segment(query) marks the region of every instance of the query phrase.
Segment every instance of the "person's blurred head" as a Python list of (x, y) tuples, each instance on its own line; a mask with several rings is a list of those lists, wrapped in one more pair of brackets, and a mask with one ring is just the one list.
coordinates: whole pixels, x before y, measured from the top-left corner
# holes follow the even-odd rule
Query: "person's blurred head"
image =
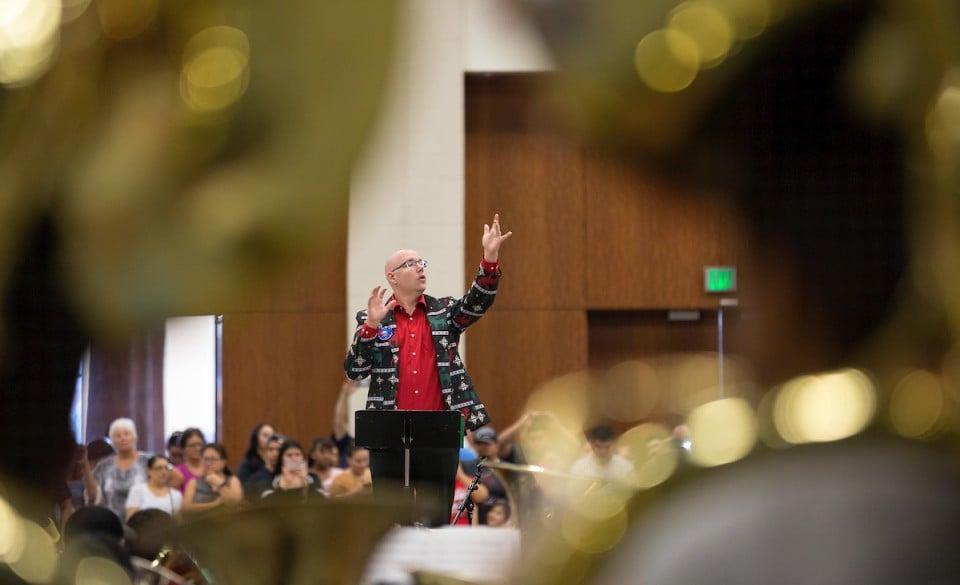
[(478, 456), (487, 457), (497, 457), (499, 448), (497, 433), (492, 427), (485, 426), (474, 431), (473, 436), (473, 444)]
[(181, 446), (181, 441), (182, 431), (174, 431), (169, 437), (166, 444), (166, 453), (171, 464), (175, 466), (183, 463), (183, 454)]
[(200, 464), (201, 455), (201, 451), (206, 443), (205, 437), (202, 431), (197, 428), (188, 428), (183, 431), (180, 440), (180, 447), (183, 453), (184, 458), (191, 463), (196, 464)]
[(134, 513), (127, 521), (128, 533), (127, 548), (132, 555), (145, 559), (152, 560), (156, 558), (164, 547), (172, 541), (171, 533), (176, 526), (176, 522), (172, 516), (165, 511), (157, 509), (141, 509)]
[(369, 452), (366, 448), (354, 446), (356, 447), (351, 448), (348, 454), (348, 468), (349, 472), (357, 476), (363, 476), (369, 468), (370, 461)]
[(271, 471), (275, 470), (282, 444), (287, 440), (282, 435), (274, 434), (269, 438), (265, 455), (265, 468)]
[(279, 449), (275, 471), (275, 475), (279, 474), (286, 470), (289, 471), (300, 471), (300, 469), (306, 467), (306, 456), (302, 446), (297, 440), (288, 439), (282, 443)]
[(486, 521), (487, 526), (498, 527), (506, 525), (510, 516), (510, 510), (508, 502), (503, 499), (496, 499), (491, 505), (487, 512)]
[(112, 444), (118, 453), (129, 455), (137, 450), (137, 433), (136, 426), (133, 420), (129, 418), (117, 418), (109, 425), (108, 436)]
[(615, 433), (611, 427), (604, 425), (598, 425), (588, 430), (586, 436), (591, 449), (597, 459), (603, 462), (609, 461), (614, 454), (615, 438)]
[(168, 483), (172, 466), (170, 462), (165, 456), (159, 455), (149, 457), (147, 465), (147, 476), (148, 480), (152, 485), (157, 486), (165, 485)]
[(328, 469), (332, 467), (336, 467), (339, 461), (339, 450), (335, 442), (329, 439), (323, 438), (316, 438), (312, 445), (309, 460), (309, 466), (321, 469)]
[(108, 456), (115, 454), (115, 450), (112, 445), (102, 438), (97, 438), (90, 441), (86, 447), (86, 457), (91, 467), (95, 466), (99, 461)]
[(117, 543), (121, 542), (124, 537), (123, 525), (118, 516), (107, 508), (99, 506), (86, 506), (78, 509), (69, 517), (63, 529), (63, 538), (66, 545), (81, 535), (94, 533), (105, 536), (107, 540)]
[(227, 465), (227, 455), (224, 445), (217, 443), (211, 443), (206, 445), (202, 448), (201, 459), (205, 473), (222, 473), (226, 475), (230, 475), (230, 471)]
[(253, 427), (249, 438), (248, 447), (244, 458), (252, 462), (261, 457), (261, 453), (265, 452), (269, 439), (275, 432), (273, 426), (267, 423), (260, 423)]

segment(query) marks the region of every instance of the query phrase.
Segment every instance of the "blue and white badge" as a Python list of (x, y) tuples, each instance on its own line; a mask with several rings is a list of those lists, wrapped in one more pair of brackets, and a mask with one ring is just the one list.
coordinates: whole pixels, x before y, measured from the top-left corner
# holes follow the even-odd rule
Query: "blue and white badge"
[(393, 329), (389, 327), (382, 326), (378, 328), (377, 338), (382, 341), (387, 341), (392, 337), (393, 333)]

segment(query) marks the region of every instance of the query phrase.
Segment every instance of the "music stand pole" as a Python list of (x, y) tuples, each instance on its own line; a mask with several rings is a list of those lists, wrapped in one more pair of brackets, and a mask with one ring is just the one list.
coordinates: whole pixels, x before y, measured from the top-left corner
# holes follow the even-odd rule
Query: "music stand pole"
[(467, 492), (463, 502), (462, 501), (455, 516), (450, 525), (456, 525), (464, 510), (467, 509), (468, 515), (468, 521), (471, 526), (472, 522), (474, 506), (471, 497), (473, 492), (477, 490), (483, 468), (483, 464), (487, 457), (480, 457), (477, 461), (476, 469), (473, 480), (467, 489)]

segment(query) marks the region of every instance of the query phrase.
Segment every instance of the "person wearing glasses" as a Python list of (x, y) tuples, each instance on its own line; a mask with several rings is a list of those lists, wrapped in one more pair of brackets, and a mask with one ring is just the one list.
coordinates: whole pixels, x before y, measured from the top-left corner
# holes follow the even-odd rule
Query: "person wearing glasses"
[[(494, 303), (501, 272), (499, 266), (499, 248), (513, 233), (502, 233), (498, 213), (489, 225), (485, 224), (482, 239), (483, 257), (472, 285), (462, 298), (446, 297), (438, 298), (425, 294), (427, 286), (427, 262), (415, 250), (399, 250), (387, 259), (383, 270), (392, 294), (385, 302), (386, 287), (376, 286), (369, 296), (367, 309), (356, 313), (357, 328), (343, 366), (347, 377), (356, 380), (371, 378), (366, 404), (366, 410), (455, 410), (462, 413), (466, 427), (472, 430), (489, 423), (490, 419), (463, 364), (458, 348), (462, 332), (477, 321)], [(378, 477), (396, 477), (402, 474), (393, 468), (398, 464), (375, 451), (370, 454), (375, 485)], [(441, 501), (452, 501), (456, 464), (455, 460), (435, 480), (448, 485), (440, 496)]]
[(183, 509), (185, 514), (194, 514), (211, 510), (223, 506), (229, 506), (238, 505), (244, 497), (240, 481), (230, 470), (227, 466), (227, 454), (223, 445), (216, 443), (210, 443), (203, 447), (201, 457), (204, 468), (204, 475), (190, 480), (187, 484), (183, 497)]
[(126, 500), (125, 519), (129, 519), (137, 511), (147, 509), (158, 509), (168, 513), (172, 516), (178, 516), (182, 503), (182, 494), (169, 486), (172, 466), (168, 458), (162, 455), (156, 455), (149, 458), (147, 466), (147, 482), (135, 485), (131, 488)]
[(471, 380), (463, 366), (458, 347), (460, 335), (493, 305), (501, 272), (499, 268), (499, 247), (513, 232), (501, 233), (499, 215), (494, 215), (492, 225), (484, 225), (483, 258), (472, 286), (462, 298), (445, 297), (437, 298), (425, 294), (427, 286), (426, 261), (414, 250), (399, 250), (386, 260), (384, 274), (393, 293), (385, 303), (386, 287), (376, 286), (369, 296), (367, 309), (356, 313), (357, 328), (344, 365), (346, 376), (356, 381), (371, 377), (366, 406), (367, 410), (458, 410), (464, 415), (467, 429), (475, 429), (490, 422), (485, 407), (477, 396)]

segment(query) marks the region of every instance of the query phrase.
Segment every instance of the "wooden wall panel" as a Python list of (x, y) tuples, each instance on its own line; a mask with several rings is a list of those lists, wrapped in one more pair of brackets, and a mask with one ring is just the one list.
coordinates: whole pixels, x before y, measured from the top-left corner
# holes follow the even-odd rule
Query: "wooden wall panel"
[[(468, 242), (475, 236), (475, 226), (487, 222), (494, 211), (502, 213), (504, 228), (516, 230), (503, 252), (504, 276), (494, 309), (468, 334), (467, 363), (497, 428), (514, 421), (534, 388), (553, 377), (591, 366), (603, 368), (627, 359), (674, 351), (715, 350), (715, 328), (707, 317), (698, 323), (667, 323), (664, 308), (717, 308), (718, 299), (703, 294), (702, 271), (705, 265), (738, 263), (741, 235), (733, 216), (713, 202), (683, 197), (626, 167), (624, 162), (588, 150), (553, 131), (542, 113), (548, 109), (541, 93), (548, 80), (544, 75), (469, 75), (466, 79), (466, 194), (465, 217)], [(467, 274), (472, 274), (477, 259), (469, 250), (464, 257)], [(641, 309), (661, 309), (655, 315)]]
[(223, 391), (222, 410), (224, 439), (231, 462), (235, 465), (243, 456), (251, 428), (259, 422), (270, 422), (279, 432), (305, 443), (317, 436), (328, 436), (332, 429), (333, 409), (343, 377), (342, 362), (345, 350), (342, 339), (343, 311), (327, 312), (226, 314), (223, 323)]
[[(644, 311), (592, 311), (588, 312), (589, 334), (589, 367), (602, 371), (621, 362), (668, 354), (707, 352), (719, 352), (719, 329), (717, 321), (717, 311), (701, 311), (701, 319), (694, 321), (668, 321), (667, 311), (659, 310)], [(735, 353), (738, 348), (732, 344), (740, 319), (739, 310), (724, 308), (724, 349), (727, 354)]]
[(482, 399), (487, 406), (495, 428), (502, 429), (510, 425), (521, 412), (531, 391), (541, 384), (560, 375), (581, 370), (587, 367), (587, 321), (585, 312), (577, 310), (517, 310), (500, 308), (498, 299), (492, 310), (467, 332), (468, 370)]
[(703, 293), (703, 267), (710, 265), (737, 265), (742, 247), (742, 230), (733, 214), (716, 200), (692, 197), (670, 189), (619, 162), (606, 159), (595, 153), (586, 153), (584, 167), (587, 214), (588, 269), (586, 279), (587, 306), (593, 309), (714, 308), (718, 306), (717, 297)]
[[(540, 86), (536, 77), (514, 76), (467, 76), (466, 185), (465, 220), (468, 243), (475, 240), (477, 227), (489, 222), (495, 212), (501, 213), (503, 229), (515, 231), (514, 236), (504, 245), (502, 261), (505, 274), (497, 301), (498, 309), (582, 308), (586, 257), (584, 239), (586, 231), (580, 150), (578, 146), (537, 124), (536, 116), (528, 115), (531, 94)], [(474, 248), (469, 246), (465, 258), (468, 275), (472, 276), (477, 260)]]

